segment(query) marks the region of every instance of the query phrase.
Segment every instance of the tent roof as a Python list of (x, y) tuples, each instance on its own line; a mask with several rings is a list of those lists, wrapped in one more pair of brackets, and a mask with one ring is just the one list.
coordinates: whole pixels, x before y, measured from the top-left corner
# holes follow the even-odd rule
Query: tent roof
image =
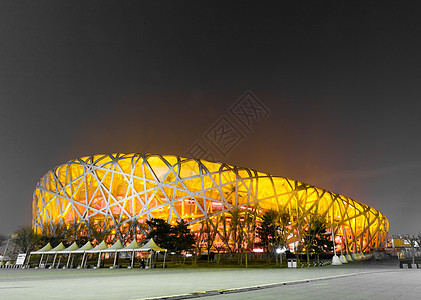
[(50, 254), (58, 252), (56, 251), (61, 251), (65, 249), (66, 248), (63, 244), (62, 242), (54, 248), (48, 251), (47, 251), (43, 253)]
[(86, 251), (89, 250), (93, 249), (93, 247), (91, 243), (90, 242), (89, 240), (85, 245), (78, 249), (73, 251), (75, 253), (81, 253)]
[(138, 249), (138, 251), (147, 251), (151, 250), (156, 251), (161, 251), (165, 252), (168, 250), (163, 248), (162, 248), (157, 245), (153, 239), (152, 237), (147, 243)]
[(69, 253), (71, 252), (79, 249), (78, 245), (76, 243), (75, 241), (74, 243), (65, 249), (61, 251), (58, 252), (65, 253)]
[(102, 250), (102, 252), (111, 252), (119, 250), (117, 249), (122, 249), (124, 247), (121, 243), (119, 239), (117, 242), (110, 247), (106, 249)]
[(117, 250), (120, 252), (128, 251), (132, 251), (140, 248), (140, 247), (136, 240), (134, 239), (129, 245), (122, 249)]
[(102, 241), (101, 243), (94, 248), (86, 251), (89, 252), (99, 252), (109, 248), (107, 246), (105, 242), (106, 241)]
[(40, 249), (36, 251), (33, 251), (29, 254), (41, 254), (52, 249), (52, 247), (50, 243), (47, 244), (43, 247)]

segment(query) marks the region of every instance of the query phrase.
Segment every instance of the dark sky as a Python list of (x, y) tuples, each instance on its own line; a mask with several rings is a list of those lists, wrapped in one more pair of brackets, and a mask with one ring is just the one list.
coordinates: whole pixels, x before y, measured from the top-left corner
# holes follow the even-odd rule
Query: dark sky
[[(392, 234), (421, 232), (419, 187), (421, 164), (421, 101), (421, 5), (415, 1), (385, 6), (382, 2), (369, 4), (304, 1), (294, 1), (238, 3), (191, 1), (135, 1), (7, 1), (0, 1), (0, 203), (0, 233), (10, 234), (23, 224), (30, 224), (32, 193), (37, 182), (49, 169), (74, 158), (98, 153), (131, 152), (185, 155), (187, 150), (197, 141), (203, 141), (207, 131), (224, 116), (241, 130), (245, 139), (224, 156), (216, 154), (218, 160), (303, 181), (347, 196), (378, 209), (388, 217)], [(270, 110), (270, 116), (255, 121), (250, 132), (244, 130), (229, 113), (229, 108), (248, 89)]]

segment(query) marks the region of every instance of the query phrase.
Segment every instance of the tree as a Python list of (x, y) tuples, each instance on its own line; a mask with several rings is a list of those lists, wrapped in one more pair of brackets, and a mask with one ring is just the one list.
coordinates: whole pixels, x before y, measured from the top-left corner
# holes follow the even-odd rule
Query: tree
[(219, 229), (218, 234), (222, 242), (225, 246), (226, 248), (229, 252), (233, 252), (233, 251), (229, 244), (230, 239), (230, 235), (228, 230), (229, 228), (229, 221), (228, 223), (227, 218), (224, 214), (220, 216), (218, 222), (219, 223), (222, 225), (222, 230), (220, 230)]
[(59, 238), (63, 244), (67, 245), (71, 245), (74, 241), (75, 242), (80, 246), (84, 245), (88, 240), (89, 242), (89, 228), (86, 224), (82, 222), (83, 223), (79, 223), (73, 224), (74, 225), (69, 228), (70, 229), (64, 230), (64, 234), (59, 233), (55, 235)]
[(173, 239), (173, 243), (175, 247), (175, 251), (179, 253), (183, 251), (188, 251), (192, 249), (195, 242), (194, 237), (191, 233), (187, 226), (187, 222), (183, 220), (179, 221), (177, 221), (177, 225), (176, 226), (172, 226), (171, 230), (171, 234), (172, 233), (170, 237)]
[(407, 234), (403, 235), (403, 239), (404, 238), (410, 241), (411, 248), (411, 252), (412, 264), (415, 264), (415, 250), (416, 244), (420, 245), (421, 239), (421, 233), (418, 233), (418, 236), (411, 235)]
[(90, 220), (88, 224), (87, 223), (88, 231), (88, 235), (91, 239), (92, 241), (96, 241), (98, 244), (103, 241), (107, 242), (108, 238), (111, 234), (110, 225), (110, 221), (109, 217), (103, 221)]
[(214, 243), (215, 243), (216, 236), (218, 235), (219, 218), (214, 218), (212, 223), (212, 219), (206, 219), (206, 226), (205, 230), (206, 240), (206, 249), (208, 252), (208, 262), (209, 264), (210, 253)]
[(236, 208), (233, 209), (233, 210), (229, 212), (230, 218), (229, 229), (231, 240), (233, 243), (233, 252), (241, 253), (242, 249), (243, 242), (244, 238), (244, 235), (243, 226), (241, 218), (242, 218), (240, 209)]
[(201, 255), (202, 247), (202, 240), (204, 237), (205, 226), (205, 222), (201, 222), (201, 226), (199, 230), (199, 232), (196, 232), (195, 237), (195, 247), (198, 251), (198, 255), (200, 256)]
[(38, 236), (38, 240), (37, 241), (38, 245), (36, 246), (43, 246), (48, 243), (50, 243), (53, 247), (61, 242), (66, 246), (67, 246), (66, 230), (64, 226), (60, 224), (54, 225), (55, 224), (44, 223), (42, 227), (42, 233)]
[(256, 231), (259, 242), (256, 244), (264, 250), (264, 252), (268, 253), (270, 248), (277, 244), (278, 237), (277, 234), (278, 212), (274, 210), (267, 210), (262, 216), (262, 220), (258, 226)]
[(278, 217), (277, 227), (278, 233), (278, 245), (286, 247), (287, 246), (287, 242), (288, 236), (290, 233), (290, 224), (291, 218), (289, 213), (287, 209), (286, 208), (279, 210)]
[(15, 233), (16, 237), (14, 240), (15, 245), (16, 245), (20, 252), (21, 251), (27, 253), (33, 250), (37, 244), (39, 238), (35, 233), (31, 226), (21, 226)]
[(253, 250), (256, 237), (256, 231), (257, 225), (256, 227), (257, 219), (257, 211), (254, 207), (251, 211), (247, 210), (244, 215), (244, 226), (245, 231), (244, 236), (245, 248), (248, 252)]
[(8, 239), (7, 236), (6, 236), (2, 234), (0, 234), (0, 248), (2, 246), (4, 242)]
[(245, 264), (247, 268), (248, 266), (248, 252), (250, 252), (253, 250), (256, 234), (256, 212), (257, 212), (256, 208), (254, 208), (250, 211), (251, 210), (247, 210), (244, 214), (244, 222), (243, 226), (244, 230), (244, 240), (245, 260)]
[(172, 226), (165, 221), (165, 220), (157, 218), (153, 218), (153, 219), (146, 222), (147, 224), (150, 228), (149, 232), (147, 236), (148, 239), (153, 238), (156, 243), (162, 247), (170, 250), (174, 250), (175, 246), (174, 241), (171, 237), (172, 232), (171, 228)]
[(307, 227), (304, 231), (303, 236), (303, 245), (306, 252), (307, 258), (307, 262), (311, 261), (309, 257), (310, 252), (316, 253), (318, 258), (320, 253), (331, 251), (333, 247), (333, 242), (331, 241), (331, 237), (329, 233), (327, 233), (328, 225), (324, 217), (318, 214), (310, 214), (307, 218)]
[(158, 244), (162, 247), (179, 253), (183, 251), (187, 251), (192, 249), (195, 242), (194, 237), (191, 233), (187, 226), (187, 224), (184, 220), (180, 221), (177, 221), (177, 225), (173, 226), (169, 224), (163, 219), (153, 219), (147, 222), (151, 229), (146, 238), (153, 238), (157, 244)]
[[(267, 253), (272, 249), (276, 247), (287, 247), (287, 239), (290, 232), (290, 215), (286, 208), (278, 210), (268, 210), (263, 214), (261, 223), (257, 228), (257, 236), (259, 239), (259, 243), (256, 244), (264, 249), (263, 250)], [(282, 262), (282, 254), (280, 258)]]

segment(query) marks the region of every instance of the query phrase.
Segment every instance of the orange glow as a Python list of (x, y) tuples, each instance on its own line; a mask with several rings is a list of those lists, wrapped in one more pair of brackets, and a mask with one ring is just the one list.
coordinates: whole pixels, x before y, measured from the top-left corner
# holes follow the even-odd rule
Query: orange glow
[[(177, 221), (184, 220), (188, 222), (191, 229), (197, 233), (200, 229), (199, 222), (221, 216), (226, 216), (229, 223), (233, 217), (227, 212), (237, 209), (242, 213), (241, 222), (244, 223), (244, 213), (256, 211), (258, 216), (268, 209), (285, 209), (291, 214), (290, 243), (298, 241), (301, 232), (297, 220), (306, 220), (309, 214), (316, 213), (323, 215), (334, 230), (335, 239), (342, 249), (350, 251), (363, 251), (382, 247), (385, 243), (389, 227), (386, 217), (378, 211), (364, 204), (340, 195), (306, 184), (286, 178), (224, 164), (173, 156), (168, 156), (118, 153), (79, 158), (59, 166), (48, 172), (39, 182), (33, 195), (33, 225), (38, 233), (47, 227), (56, 228), (60, 225), (70, 226), (81, 223), (90, 224), (103, 224), (103, 229), (124, 239), (128, 238), (133, 226), (138, 226), (135, 232), (141, 234), (144, 229), (140, 225), (153, 218), (163, 218), (173, 225)], [(224, 229), (219, 223), (218, 228)]]

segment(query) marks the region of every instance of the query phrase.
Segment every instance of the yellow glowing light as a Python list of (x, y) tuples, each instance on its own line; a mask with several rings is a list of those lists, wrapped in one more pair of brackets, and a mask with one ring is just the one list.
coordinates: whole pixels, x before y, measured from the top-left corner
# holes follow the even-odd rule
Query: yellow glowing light
[(72, 160), (49, 171), (39, 182), (33, 195), (33, 226), (38, 233), (47, 228), (70, 227), (79, 224), (102, 224), (106, 230), (123, 238), (128, 237), (133, 224), (143, 224), (152, 218), (162, 218), (173, 224), (177, 221), (186, 220), (192, 230), (200, 230), (200, 226), (194, 226), (203, 220), (214, 220), (218, 217), (225, 216), (228, 223), (232, 218), (229, 212), (237, 209), (243, 213), (256, 211), (258, 215), (269, 209), (285, 209), (291, 214), (291, 235), (290, 242), (299, 241), (300, 231), (297, 220), (307, 220), (311, 214), (316, 212), (324, 216), (333, 228), (334, 235), (341, 236), (340, 242), (351, 251), (362, 251), (382, 247), (385, 243), (389, 227), (386, 217), (376, 210), (366, 205), (341, 195), (287, 178), (225, 164), (170, 155), (116, 154), (98, 155)]

